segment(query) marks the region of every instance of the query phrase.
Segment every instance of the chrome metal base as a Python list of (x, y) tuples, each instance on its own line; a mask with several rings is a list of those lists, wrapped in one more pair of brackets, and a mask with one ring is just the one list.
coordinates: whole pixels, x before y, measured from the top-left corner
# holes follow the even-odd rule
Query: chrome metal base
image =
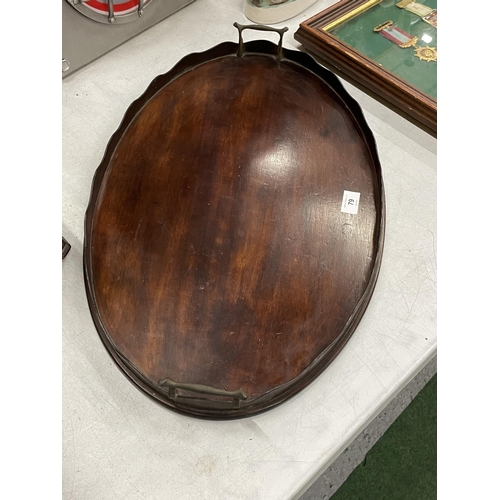
[[(150, 1), (141, 3), (144, 7), (142, 15), (139, 16), (137, 11), (126, 16), (114, 16), (117, 20), (121, 17), (126, 18), (128, 22), (99, 22), (88, 17), (80, 12), (83, 7), (76, 8), (72, 1), (62, 0), (62, 78), (67, 76), (113, 49), (189, 4), (195, 0), (162, 0)], [(96, 15), (107, 20), (109, 16)]]

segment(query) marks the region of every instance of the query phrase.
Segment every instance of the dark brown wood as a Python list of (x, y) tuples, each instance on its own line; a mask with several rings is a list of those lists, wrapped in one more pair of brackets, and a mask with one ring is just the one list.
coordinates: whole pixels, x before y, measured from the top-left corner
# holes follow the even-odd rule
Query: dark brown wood
[[(154, 80), (143, 96), (132, 104), (110, 142), (95, 176), (85, 224), (84, 259), (85, 282), (92, 316), (102, 340), (121, 369), (142, 390), (167, 406), (191, 415), (214, 418), (240, 417), (266, 410), (294, 395), (316, 377), (343, 347), (360, 320), (373, 291), (380, 264), (384, 232), (384, 200), (382, 178), (374, 140), (360, 110), (335, 77), (306, 54), (283, 49), (283, 60), (275, 60), (276, 45), (266, 41), (246, 43), (244, 57), (236, 57), (237, 44), (225, 43), (203, 53), (189, 55), (172, 70)], [(361, 193), (358, 215), (340, 212), (344, 189)]]
[(64, 259), (70, 250), (71, 249), (71, 245), (66, 241), (64, 237), (62, 237), (62, 259)]
[(339, 76), (346, 77), (350, 82), (418, 125), (433, 136), (437, 136), (437, 101), (359, 52), (332, 35), (324, 32), (321, 28), (363, 4), (367, 0), (342, 0), (300, 24), (299, 28), (294, 36), (307, 50), (325, 60)]

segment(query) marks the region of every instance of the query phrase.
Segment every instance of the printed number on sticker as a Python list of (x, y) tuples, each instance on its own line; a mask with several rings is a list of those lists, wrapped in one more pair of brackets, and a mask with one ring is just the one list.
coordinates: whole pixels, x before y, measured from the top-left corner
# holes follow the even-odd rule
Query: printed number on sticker
[(341, 212), (353, 214), (357, 214), (359, 206), (360, 194), (359, 192), (355, 192), (344, 190), (342, 204), (341, 208)]

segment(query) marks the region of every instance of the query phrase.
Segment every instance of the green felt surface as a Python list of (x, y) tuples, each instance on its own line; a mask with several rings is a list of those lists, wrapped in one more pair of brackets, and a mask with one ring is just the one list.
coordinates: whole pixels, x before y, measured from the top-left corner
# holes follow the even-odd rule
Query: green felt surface
[(435, 500), (437, 496), (437, 377), (436, 374), (367, 454), (365, 462), (357, 467), (347, 480), (331, 498), (331, 500)]
[[(389, 20), (393, 20), (393, 24), (410, 35), (419, 37), (416, 47), (423, 47), (427, 46), (437, 48), (437, 29), (425, 22), (417, 15), (404, 9), (399, 9), (395, 4), (400, 0), (382, 0), (382, 2), (328, 32), (344, 42), (431, 97), (437, 99), (437, 62), (420, 60), (415, 53), (414, 47), (402, 48), (384, 37), (379, 33), (373, 31), (374, 27)], [(437, 5), (437, 0), (420, 0), (419, 3), (434, 9)]]

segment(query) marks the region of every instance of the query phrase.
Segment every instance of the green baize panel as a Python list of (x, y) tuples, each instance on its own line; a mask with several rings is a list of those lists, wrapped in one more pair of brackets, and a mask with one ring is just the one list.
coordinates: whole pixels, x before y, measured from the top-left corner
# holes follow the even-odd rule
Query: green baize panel
[[(423, 47), (428, 46), (437, 49), (437, 29), (423, 20), (417, 15), (405, 9), (398, 8), (395, 4), (400, 0), (382, 0), (382, 2), (374, 6), (350, 20), (328, 31), (334, 36), (407, 82), (433, 98), (437, 100), (437, 61), (430, 61), (420, 60), (415, 53), (414, 47), (402, 48), (372, 29), (378, 25), (390, 20), (399, 28), (411, 35), (419, 37), (415, 47)], [(433, 9), (437, 9), (437, 0), (423, 0), (418, 2)]]

